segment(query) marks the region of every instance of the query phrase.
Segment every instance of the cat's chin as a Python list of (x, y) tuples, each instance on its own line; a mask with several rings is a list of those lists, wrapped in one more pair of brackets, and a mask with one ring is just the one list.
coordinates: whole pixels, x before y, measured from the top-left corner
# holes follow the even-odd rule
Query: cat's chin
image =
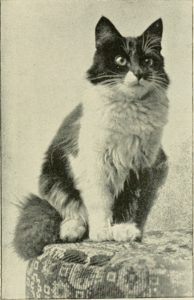
[(93, 98), (93, 96), (96, 91), (98, 95), (104, 96), (109, 98), (110, 97), (118, 97), (123, 95), (124, 97), (125, 98), (121, 97), (121, 99), (124, 99), (129, 101), (138, 100), (144, 100), (146, 99), (146, 95), (155, 91), (155, 89), (156, 89), (152, 83), (144, 80), (137, 84), (133, 84), (122, 82), (113, 85), (99, 84), (94, 86), (89, 82), (87, 82), (87, 89), (86, 87), (87, 93), (87, 98), (88, 96), (88, 92)]
[(140, 83), (138, 84), (122, 84), (119, 86), (119, 90), (126, 94), (129, 98), (143, 99), (146, 95), (147, 93), (151, 91), (151, 86), (144, 84)]

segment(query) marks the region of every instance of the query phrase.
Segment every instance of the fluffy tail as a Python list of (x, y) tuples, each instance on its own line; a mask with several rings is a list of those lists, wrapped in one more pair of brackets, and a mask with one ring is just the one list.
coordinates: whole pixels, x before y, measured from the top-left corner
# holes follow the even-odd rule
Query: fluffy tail
[(62, 219), (58, 212), (45, 200), (43, 200), (38, 197), (34, 195), (30, 195), (26, 200), (24, 204), (22, 204), (19, 219), (15, 230), (14, 245), (16, 251), (19, 256), (26, 260), (33, 258), (41, 254), (43, 251), (44, 246), (52, 243), (56, 243), (61, 242), (59, 236), (60, 228), (60, 224)]

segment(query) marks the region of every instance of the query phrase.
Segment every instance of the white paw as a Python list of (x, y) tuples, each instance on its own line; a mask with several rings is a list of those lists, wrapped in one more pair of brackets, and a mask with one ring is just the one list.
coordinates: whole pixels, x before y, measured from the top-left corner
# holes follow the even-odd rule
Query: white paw
[(61, 223), (60, 230), (60, 238), (64, 241), (68, 242), (72, 242), (79, 241), (83, 236), (86, 231), (86, 229), (85, 225), (81, 219), (68, 219), (70, 220), (65, 220)]
[(117, 224), (112, 226), (113, 238), (116, 241), (132, 241), (136, 240), (136, 239), (141, 237), (141, 233), (139, 229), (137, 228), (135, 223), (120, 223), (122, 224)]
[(112, 235), (112, 231), (110, 226), (106, 226), (108, 227), (102, 227), (94, 228), (90, 229), (89, 236), (90, 240), (99, 242), (102, 241), (106, 241), (111, 240), (113, 239)]

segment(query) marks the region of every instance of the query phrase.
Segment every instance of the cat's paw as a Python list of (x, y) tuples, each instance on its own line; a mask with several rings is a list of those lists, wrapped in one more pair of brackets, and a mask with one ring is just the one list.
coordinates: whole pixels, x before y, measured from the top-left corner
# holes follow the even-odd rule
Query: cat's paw
[(140, 240), (141, 238), (141, 232), (137, 227), (135, 223), (124, 223), (120, 224), (116, 224), (112, 226), (113, 238), (116, 241), (120, 241), (118, 242), (125, 241), (133, 241)]
[(100, 227), (96, 228), (90, 229), (89, 236), (90, 240), (99, 242), (102, 241), (108, 241), (113, 239), (112, 234), (112, 232), (111, 227)]
[(68, 242), (75, 242), (81, 240), (84, 235), (86, 231), (86, 227), (82, 220), (80, 219), (68, 219), (70, 220), (65, 220), (61, 223), (60, 230), (60, 236), (61, 240)]

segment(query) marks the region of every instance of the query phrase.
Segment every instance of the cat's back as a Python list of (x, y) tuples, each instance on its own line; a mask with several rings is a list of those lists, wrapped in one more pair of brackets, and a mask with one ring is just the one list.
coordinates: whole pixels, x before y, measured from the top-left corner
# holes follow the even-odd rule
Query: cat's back
[(55, 137), (52, 142), (51, 147), (53, 149), (57, 149), (62, 151), (68, 155), (69, 153), (73, 154), (77, 151), (77, 147), (79, 132), (81, 119), (83, 112), (83, 108), (81, 103), (80, 102), (73, 110), (73, 111), (66, 116)]

